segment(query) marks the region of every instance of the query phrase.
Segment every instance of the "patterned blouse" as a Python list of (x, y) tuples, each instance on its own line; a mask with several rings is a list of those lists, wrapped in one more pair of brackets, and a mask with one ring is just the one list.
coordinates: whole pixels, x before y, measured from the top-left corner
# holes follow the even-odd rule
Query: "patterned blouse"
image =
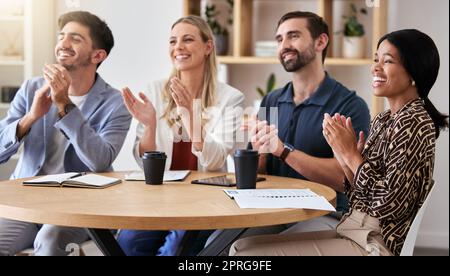
[(409, 102), (398, 112), (392, 116), (389, 110), (380, 114), (373, 120), (370, 133), (362, 154), (365, 161), (358, 169), (355, 175), (353, 187), (346, 186), (352, 209), (358, 210), (380, 220), (381, 234), (385, 243), (394, 255), (399, 255), (411, 224), (434, 183), (432, 179), (435, 156), (435, 127), (421, 100), (417, 99)]

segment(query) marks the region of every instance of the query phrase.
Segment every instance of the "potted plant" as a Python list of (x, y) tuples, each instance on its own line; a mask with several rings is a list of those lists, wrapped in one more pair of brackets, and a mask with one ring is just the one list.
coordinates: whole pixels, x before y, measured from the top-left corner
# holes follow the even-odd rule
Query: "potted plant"
[[(205, 12), (206, 20), (212, 30), (214, 35), (214, 39), (217, 55), (228, 55), (229, 36), (229, 32), (226, 26), (224, 26), (219, 22), (218, 17), (220, 15), (220, 11), (218, 11), (215, 4), (207, 4)], [(226, 25), (231, 25), (233, 24), (233, 14), (234, 0), (227, 0), (228, 6), (228, 15)]]
[[(343, 58), (364, 58), (365, 54), (366, 47), (365, 32), (364, 27), (358, 20), (358, 11), (357, 7), (352, 2), (351, 6), (350, 4), (351, 12), (349, 16), (342, 16), (346, 20), (344, 25), (343, 54)], [(367, 11), (364, 7), (359, 10), (361, 14), (367, 15)]]

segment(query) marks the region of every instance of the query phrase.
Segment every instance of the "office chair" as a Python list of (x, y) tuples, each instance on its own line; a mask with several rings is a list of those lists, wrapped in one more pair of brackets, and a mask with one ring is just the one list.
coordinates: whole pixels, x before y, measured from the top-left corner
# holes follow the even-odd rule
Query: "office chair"
[(400, 254), (400, 256), (413, 256), (414, 249), (421, 222), (431, 197), (434, 189), (434, 185), (433, 185), (420, 209), (419, 210), (416, 215), (411, 225), (406, 238)]

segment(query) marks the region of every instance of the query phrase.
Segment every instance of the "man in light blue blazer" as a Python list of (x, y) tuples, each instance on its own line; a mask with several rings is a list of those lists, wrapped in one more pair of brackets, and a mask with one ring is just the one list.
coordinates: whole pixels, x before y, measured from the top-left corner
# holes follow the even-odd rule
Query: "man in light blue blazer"
[[(120, 92), (110, 86), (96, 73), (98, 67), (106, 59), (114, 45), (114, 38), (107, 24), (96, 16), (87, 12), (72, 12), (60, 16), (59, 23), (60, 31), (55, 51), (57, 64), (44, 65), (43, 78), (35, 78), (25, 82), (14, 99), (6, 118), (0, 122), (0, 164), (8, 161), (23, 144), (23, 151), (11, 179), (69, 172), (103, 172), (112, 170), (112, 164), (121, 149), (130, 125), (131, 117), (123, 103)], [(67, 255), (66, 246), (72, 243), (79, 244), (88, 239), (85, 229), (43, 225), (0, 219), (0, 255), (12, 255), (34, 245), (35, 255)]]

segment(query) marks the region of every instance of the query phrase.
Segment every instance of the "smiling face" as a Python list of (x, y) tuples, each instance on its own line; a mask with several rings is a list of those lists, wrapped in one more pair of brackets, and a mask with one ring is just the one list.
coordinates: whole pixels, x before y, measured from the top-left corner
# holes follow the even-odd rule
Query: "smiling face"
[(412, 86), (412, 80), (402, 64), (401, 57), (396, 47), (391, 44), (388, 40), (384, 40), (375, 54), (374, 64), (372, 67), (373, 82), (372, 83), (373, 90), (375, 95), (381, 97), (394, 98), (408, 93)]
[(277, 30), (276, 39), (278, 43), (278, 56), (281, 63), (287, 72), (295, 72), (301, 69), (316, 59), (315, 44), (308, 29), (307, 20), (302, 18), (297, 18), (293, 19), (290, 19), (282, 23)]
[(184, 23), (179, 23), (172, 28), (171, 36), (169, 41), (170, 45), (169, 49), (172, 62), (177, 71), (186, 71), (198, 69), (204, 67), (207, 56), (211, 53), (213, 45), (211, 39), (204, 43), (198, 28), (190, 24)]
[(76, 22), (68, 22), (60, 32), (58, 38), (58, 42), (55, 48), (56, 61), (70, 71), (86, 67), (93, 64), (92, 60), (94, 55), (93, 43), (89, 33), (89, 28)]

